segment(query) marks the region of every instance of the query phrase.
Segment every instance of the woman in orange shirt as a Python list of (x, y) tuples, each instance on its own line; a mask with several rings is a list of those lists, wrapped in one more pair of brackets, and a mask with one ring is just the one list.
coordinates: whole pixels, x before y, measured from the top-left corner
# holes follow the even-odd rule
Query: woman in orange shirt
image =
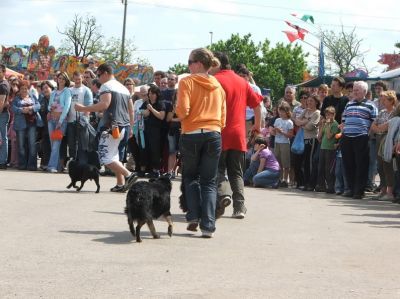
[(219, 62), (208, 49), (201, 48), (191, 51), (188, 63), (191, 75), (183, 79), (179, 83), (176, 113), (181, 121), (182, 134), (180, 141), (180, 149), (182, 156), (184, 190), (188, 208), (186, 218), (189, 224), (187, 230), (196, 231), (199, 224), (202, 232), (202, 236), (208, 238), (212, 237), (215, 230), (215, 213), (217, 193), (217, 173), (219, 157), (221, 152), (221, 130), (225, 125), (225, 92), (217, 80), (212, 76), (208, 74), (208, 70), (212, 67), (218, 66)]

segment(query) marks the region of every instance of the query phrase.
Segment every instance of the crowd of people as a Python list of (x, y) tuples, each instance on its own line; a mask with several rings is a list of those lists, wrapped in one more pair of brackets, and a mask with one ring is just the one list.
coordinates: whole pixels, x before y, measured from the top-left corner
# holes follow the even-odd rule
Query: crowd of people
[(140, 177), (157, 178), (162, 175), (174, 179), (180, 172), (188, 209), (187, 216), (188, 230), (196, 231), (199, 225), (204, 237), (211, 237), (215, 230), (215, 215), (216, 205), (224, 208), (233, 203), (233, 218), (244, 219), (246, 212), (244, 186), (267, 188), (296, 188), (303, 192), (323, 192), (359, 199), (363, 198), (366, 192), (376, 192), (376, 199), (400, 202), (400, 108), (395, 91), (387, 89), (387, 85), (381, 81), (375, 82), (372, 93), (367, 83), (360, 81), (346, 83), (342, 77), (334, 78), (330, 86), (323, 84), (316, 90), (304, 89), (298, 92), (295, 86), (287, 86), (283, 97), (273, 105), (269, 96), (264, 96), (244, 64), (235, 73), (226, 54), (199, 48), (190, 53), (188, 64), (191, 74), (178, 81), (177, 74), (155, 71), (153, 84), (143, 85), (135, 92), (136, 81), (128, 77), (122, 84), (113, 78), (113, 70), (109, 64), (100, 65), (97, 69), (89, 68), (82, 73), (75, 71), (71, 79), (66, 73), (56, 73), (53, 80), (34, 83), (28, 74), (23, 81), (15, 77), (5, 78), (5, 65), (0, 65), (0, 168), (14, 167), (23, 170), (35, 171), (39, 168), (52, 173), (63, 172), (69, 159), (105, 167), (102, 173), (116, 175), (116, 184), (110, 192), (125, 192)]

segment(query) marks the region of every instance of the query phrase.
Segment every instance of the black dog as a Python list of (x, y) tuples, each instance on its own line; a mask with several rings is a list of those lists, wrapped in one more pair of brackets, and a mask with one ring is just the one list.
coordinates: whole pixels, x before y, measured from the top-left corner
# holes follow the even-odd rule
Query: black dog
[[(168, 223), (168, 234), (171, 238), (173, 232), (172, 221), (170, 210), (170, 194), (172, 189), (172, 185), (170, 179), (166, 177), (160, 177), (160, 178), (137, 182), (133, 185), (127, 194), (125, 212), (128, 218), (128, 223), (131, 234), (135, 237), (137, 242), (141, 242), (140, 231), (141, 228), (146, 222), (151, 232), (152, 236), (156, 239), (160, 238), (156, 231), (153, 223), (153, 219), (156, 219), (163, 215)], [(137, 221), (136, 233), (133, 222)]]
[[(72, 187), (76, 188), (77, 191), (80, 191), (84, 185), (84, 184), (88, 179), (93, 180), (95, 181), (97, 188), (96, 192), (94, 193), (99, 193), (100, 189), (99, 178), (99, 170), (95, 166), (88, 164), (79, 164), (79, 162), (74, 160), (70, 160), (68, 163), (68, 172), (71, 179), (71, 183), (67, 186), (68, 189)], [(81, 183), (80, 187), (76, 186), (76, 184), (79, 180)]]
[[(230, 205), (231, 201), (231, 200), (227, 198), (223, 198), (221, 199), (217, 199), (216, 203), (215, 218), (218, 219), (225, 213), (225, 208)], [(185, 213), (188, 211), (187, 203), (185, 193), (185, 187), (183, 181), (180, 188), (181, 190), (181, 194), (179, 197), (179, 205), (182, 211)]]

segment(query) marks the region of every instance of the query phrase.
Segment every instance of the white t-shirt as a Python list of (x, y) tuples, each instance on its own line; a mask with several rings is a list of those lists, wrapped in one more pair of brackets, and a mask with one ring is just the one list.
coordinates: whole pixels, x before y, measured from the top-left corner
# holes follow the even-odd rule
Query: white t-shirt
[[(274, 127), (277, 128), (278, 128), (286, 134), (287, 133), (291, 130), (293, 129), (293, 124), (292, 120), (288, 119), (283, 119), (279, 118), (275, 120)], [(275, 143), (290, 143), (290, 139), (282, 134), (278, 133), (275, 137)]]
[[(67, 122), (72, 122), (76, 121), (76, 117), (75, 104), (78, 103), (83, 105), (84, 104), (84, 100), (85, 90), (84, 86), (81, 86), (77, 88), (76, 87), (72, 87), (70, 88), (71, 96), (71, 104), (69, 112), (67, 118)], [(80, 117), (81, 116), (84, 114), (80, 113)]]

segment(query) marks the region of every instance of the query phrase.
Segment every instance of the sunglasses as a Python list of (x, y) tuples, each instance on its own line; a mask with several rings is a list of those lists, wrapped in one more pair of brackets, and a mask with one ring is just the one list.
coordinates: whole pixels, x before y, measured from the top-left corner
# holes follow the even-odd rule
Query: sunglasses
[(189, 59), (188, 61), (188, 65), (190, 65), (199, 61), (194, 60), (191, 60)]
[(135, 84), (130, 83), (126, 83), (125, 86), (133, 86)]

